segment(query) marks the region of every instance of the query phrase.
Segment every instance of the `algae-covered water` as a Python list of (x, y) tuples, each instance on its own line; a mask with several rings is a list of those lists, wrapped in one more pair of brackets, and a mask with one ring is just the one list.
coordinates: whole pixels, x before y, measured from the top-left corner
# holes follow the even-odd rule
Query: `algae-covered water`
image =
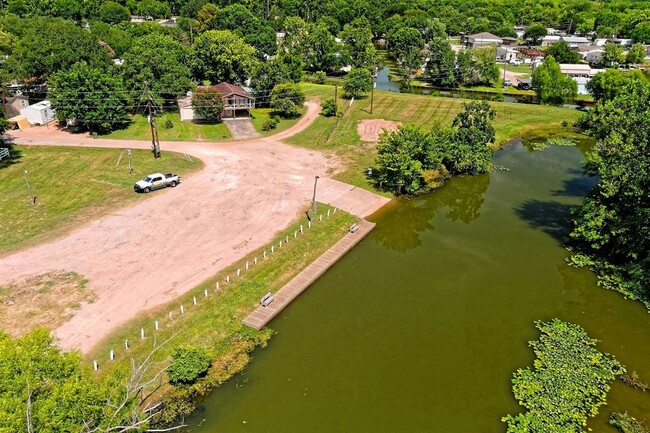
[[(578, 204), (596, 181), (582, 176), (578, 147), (554, 147), (535, 153), (516, 141), (495, 155), (496, 170), (484, 176), (456, 178), (431, 195), (393, 203), (372, 218), (378, 225), (373, 232), (269, 325), (277, 332), (266, 349), (256, 351), (248, 368), (205, 400), (189, 423), (193, 432), (329, 433), (334, 432), (430, 432), (457, 433), (506, 431), (500, 417), (521, 410), (511, 393), (510, 382), (512, 371), (532, 364), (533, 355), (526, 342), (539, 337), (533, 322), (557, 317), (580, 324), (599, 341), (599, 349), (612, 353), (631, 370), (636, 370), (646, 381), (650, 381), (650, 316), (640, 303), (625, 300), (619, 294), (598, 288), (592, 272), (566, 266), (567, 251), (563, 247), (569, 228), (569, 209)], [(588, 426), (599, 432), (614, 432), (606, 421), (612, 410), (625, 410), (650, 420), (650, 392), (642, 393), (616, 382), (608, 397), (608, 404)]]

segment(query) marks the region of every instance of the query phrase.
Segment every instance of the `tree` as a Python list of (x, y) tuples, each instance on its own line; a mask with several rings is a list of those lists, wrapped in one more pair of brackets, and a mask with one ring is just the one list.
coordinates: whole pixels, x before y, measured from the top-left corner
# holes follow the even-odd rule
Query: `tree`
[(327, 28), (323, 23), (319, 25), (312, 27), (305, 41), (306, 61), (307, 68), (311, 71), (323, 71), (330, 72), (338, 69), (337, 46), (334, 38)]
[(625, 62), (628, 64), (641, 64), (645, 61), (646, 53), (644, 46), (640, 43), (636, 43), (629, 49), (628, 53), (625, 58)]
[(172, 357), (172, 362), (166, 370), (170, 383), (175, 385), (186, 384), (192, 384), (199, 378), (207, 373), (211, 365), (211, 357), (206, 348), (194, 346), (177, 348)]
[(113, 24), (117, 24), (123, 22), (127, 22), (130, 20), (131, 14), (128, 8), (117, 3), (112, 1), (108, 1), (103, 3), (99, 11), (99, 19), (106, 23)]
[(627, 82), (634, 79), (639, 80), (647, 80), (643, 73), (637, 70), (626, 73), (613, 69), (609, 69), (604, 72), (600, 72), (593, 77), (587, 84), (587, 88), (590, 94), (592, 94), (596, 101), (607, 100), (612, 100), (617, 96)]
[(330, 117), (338, 115), (337, 114), (337, 109), (338, 109), (336, 101), (332, 98), (327, 98), (322, 101), (321, 105), (322, 111), (321, 109), (321, 114), (326, 117)]
[(280, 46), (284, 52), (292, 55), (303, 56), (305, 53), (305, 45), (308, 33), (307, 29), (307, 25), (304, 20), (298, 17), (285, 17), (283, 28), (284, 30), (284, 35), (281, 41)]
[(345, 44), (344, 50), (353, 68), (374, 68), (376, 57), (376, 50), (372, 42), (373, 34), (367, 19), (359, 19), (357, 18), (350, 23), (345, 25), (340, 36)]
[(534, 362), (534, 368), (519, 369), (513, 374), (512, 387), (514, 396), (527, 411), (515, 416), (509, 415), (501, 419), (508, 424), (507, 433), (583, 432), (588, 418), (598, 414), (598, 407), (605, 404), (611, 382), (626, 370), (614, 357), (599, 351), (595, 348), (596, 340), (589, 337), (581, 326), (555, 319), (547, 322), (536, 322), (536, 326), (541, 332), (540, 339), (529, 343), (537, 358)]
[(222, 95), (212, 88), (208, 87), (197, 87), (192, 96), (192, 106), (195, 112), (206, 120), (213, 121), (220, 120), (224, 106), (222, 98)]
[(445, 25), (437, 18), (435, 18), (426, 20), (426, 24), (422, 35), (424, 39), (425, 43), (429, 44), (432, 41), (436, 39), (446, 39), (447, 35)]
[(206, 3), (199, 10), (196, 15), (196, 18), (198, 26), (197, 29), (200, 34), (208, 30), (215, 28), (215, 24), (220, 10), (217, 6), (212, 3)]
[(43, 80), (60, 70), (65, 70), (75, 63), (84, 61), (94, 66), (106, 68), (110, 65), (110, 60), (107, 52), (94, 38), (89, 32), (77, 26), (60, 19), (39, 19), (30, 22), (23, 36), (19, 41), (9, 59), (5, 60), (4, 67), (16, 77), (34, 77)]
[(465, 84), (470, 84), (476, 81), (473, 67), (474, 59), (471, 50), (460, 50), (456, 55), (456, 62), (455, 75), (458, 82)]
[(453, 173), (466, 173), (475, 174), (487, 172), (490, 168), (493, 152), (492, 145), (495, 139), (495, 132), (492, 122), (496, 115), (494, 108), (486, 101), (462, 103), (462, 108), (451, 124), (453, 128), (450, 148), (444, 160), (445, 166)]
[(300, 66), (295, 66), (301, 64), (300, 59), (287, 55), (283, 55), (272, 58), (265, 62), (260, 62), (256, 64), (251, 77), (251, 84), (257, 99), (256, 104), (263, 106), (270, 106), (270, 100), (269, 96), (274, 87), (280, 83), (293, 82), (297, 83), (300, 79), (300, 75), (295, 74), (296, 71), (301, 72)]
[(422, 49), (424, 45), (424, 41), (420, 33), (416, 28), (404, 27), (396, 31), (390, 41), (389, 47), (393, 55), (402, 66), (411, 69), (417, 69), (421, 66), (422, 60)]
[(477, 47), (472, 49), (472, 53), (474, 58), (474, 65), (473, 65), (476, 76), (476, 84), (491, 84), (499, 78), (499, 69), (496, 64), (496, 47), (487, 46), (489, 47)]
[(571, 49), (567, 43), (563, 39), (561, 41), (549, 47), (546, 51), (546, 57), (551, 56), (559, 63), (567, 63), (571, 64), (576, 63), (580, 60), (580, 55), (575, 51)]
[(532, 79), (532, 84), (541, 103), (545, 103), (559, 105), (577, 96), (577, 83), (570, 77), (563, 75), (559, 65), (552, 56), (547, 56), (542, 64), (533, 70)]
[(144, 92), (147, 87), (157, 97), (161, 99), (173, 99), (186, 93), (192, 87), (187, 50), (184, 46), (169, 36), (153, 33), (136, 39), (131, 48), (124, 56), (124, 62), (121, 69), (125, 84), (127, 88), (136, 92)]
[(618, 68), (619, 64), (624, 61), (623, 50), (623, 46), (616, 44), (605, 44), (601, 62), (603, 66), (613, 68)]
[(454, 73), (456, 55), (448, 41), (441, 38), (434, 38), (429, 44), (429, 58), (426, 64), (426, 70), (425, 74), (434, 86), (445, 87), (455, 86), (456, 82), (456, 77)]
[(545, 25), (539, 24), (531, 24), (523, 35), (523, 39), (527, 41), (531, 41), (533, 45), (538, 45), (540, 40), (547, 35), (547, 30)]
[(372, 78), (369, 71), (364, 68), (355, 68), (351, 70), (343, 87), (346, 97), (351, 98), (358, 97), (372, 90)]
[(291, 118), (298, 117), (300, 108), (304, 103), (305, 97), (299, 87), (294, 83), (283, 83), (275, 86), (271, 93), (271, 106), (273, 109), (274, 113), (286, 118)]
[(628, 297), (642, 301), (650, 309), (650, 242), (648, 216), (650, 201), (648, 190), (650, 177), (650, 82), (634, 79), (627, 82), (612, 100), (603, 99), (587, 115), (584, 123), (589, 135), (598, 141), (594, 152), (587, 154), (586, 172), (598, 176), (598, 183), (586, 198), (583, 204), (574, 214), (574, 229), (571, 235), (577, 252), (572, 259), (575, 264), (594, 268), (605, 287), (620, 291)]
[(127, 114), (127, 108), (130, 99), (123, 84), (121, 76), (105, 72), (104, 70), (92, 67), (84, 63), (74, 64), (68, 71), (59, 71), (49, 79), (50, 90), (48, 96), (59, 120), (75, 119), (80, 123), (87, 126), (90, 131), (103, 132), (125, 126), (129, 121)]
[(254, 68), (256, 63), (255, 54), (255, 49), (244, 42), (242, 38), (227, 30), (223, 31), (211, 30), (204, 33), (197, 38), (195, 44), (192, 48), (192, 63), (195, 76), (200, 80), (208, 80), (213, 83), (230, 82), (239, 84), (244, 83)]
[(637, 43), (647, 44), (650, 43), (650, 20), (638, 23), (631, 32), (630, 35), (634, 42)]

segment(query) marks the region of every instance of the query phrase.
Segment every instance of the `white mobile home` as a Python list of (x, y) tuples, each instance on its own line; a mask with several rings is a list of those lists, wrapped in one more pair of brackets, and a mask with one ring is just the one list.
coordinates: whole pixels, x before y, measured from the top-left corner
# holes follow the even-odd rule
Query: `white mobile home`
[(45, 100), (28, 106), (20, 109), (20, 114), (26, 118), (31, 125), (43, 125), (49, 123), (55, 119), (55, 113), (51, 106), (50, 101)]

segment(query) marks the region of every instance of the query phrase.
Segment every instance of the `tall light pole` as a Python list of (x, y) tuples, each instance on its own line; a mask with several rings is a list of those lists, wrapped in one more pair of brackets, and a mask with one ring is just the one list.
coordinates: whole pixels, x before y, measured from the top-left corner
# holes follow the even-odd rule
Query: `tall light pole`
[(314, 218), (316, 211), (316, 196), (317, 182), (319, 178), (318, 174), (317, 176), (315, 176), (314, 186), (312, 202), (311, 217), (312, 218)]

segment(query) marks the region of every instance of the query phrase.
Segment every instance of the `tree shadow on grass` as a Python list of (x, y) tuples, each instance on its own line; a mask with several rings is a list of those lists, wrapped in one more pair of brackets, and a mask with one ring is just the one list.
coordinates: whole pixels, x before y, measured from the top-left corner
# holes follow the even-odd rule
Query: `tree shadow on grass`
[(568, 244), (572, 227), (571, 218), (571, 210), (574, 206), (552, 201), (528, 200), (514, 210), (518, 217), (527, 222), (531, 227), (540, 229), (550, 235), (562, 245)]

